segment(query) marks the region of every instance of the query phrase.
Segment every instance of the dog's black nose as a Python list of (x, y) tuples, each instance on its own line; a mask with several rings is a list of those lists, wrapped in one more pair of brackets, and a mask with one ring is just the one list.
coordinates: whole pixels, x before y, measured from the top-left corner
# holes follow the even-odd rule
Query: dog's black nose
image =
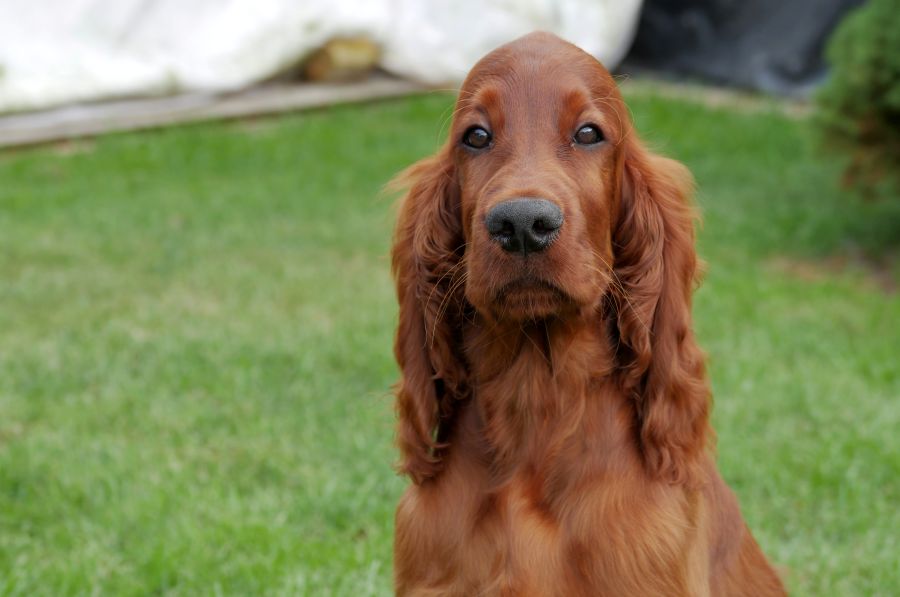
[(543, 250), (557, 237), (564, 218), (562, 212), (555, 204), (545, 199), (521, 198), (502, 202), (493, 207), (487, 215), (485, 222), (489, 235), (507, 252), (520, 252), (525, 255), (530, 252), (538, 252)]

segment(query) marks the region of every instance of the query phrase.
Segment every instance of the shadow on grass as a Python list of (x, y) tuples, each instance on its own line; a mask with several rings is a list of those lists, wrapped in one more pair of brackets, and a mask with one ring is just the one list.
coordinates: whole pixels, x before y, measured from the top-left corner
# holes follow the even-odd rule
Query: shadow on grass
[(831, 161), (824, 161), (821, 166), (824, 178), (817, 182), (819, 193), (809, 192), (810, 202), (799, 205), (793, 215), (793, 228), (803, 231), (795, 236), (785, 235), (780, 243), (773, 243), (769, 259), (776, 267), (803, 279), (820, 279), (830, 275), (851, 271), (861, 273), (865, 279), (880, 290), (894, 294), (900, 287), (900, 197), (888, 197), (878, 200), (865, 200), (851, 190), (841, 188)]
[(683, 162), (693, 171), (698, 187), (697, 199), (705, 222), (699, 236), (702, 254), (711, 261), (727, 260), (819, 262), (824, 270), (840, 269), (845, 265), (870, 271), (878, 279), (896, 278), (900, 264), (900, 197), (886, 197), (877, 201), (866, 201), (840, 185), (841, 159), (822, 150), (811, 119), (793, 119), (776, 112), (751, 114), (650, 98), (630, 99), (636, 126), (653, 148)]

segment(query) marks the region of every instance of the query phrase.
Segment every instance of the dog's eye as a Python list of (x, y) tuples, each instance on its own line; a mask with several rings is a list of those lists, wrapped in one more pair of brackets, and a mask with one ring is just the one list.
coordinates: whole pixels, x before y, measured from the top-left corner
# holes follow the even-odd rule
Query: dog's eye
[(574, 137), (575, 142), (581, 145), (594, 145), (604, 140), (603, 134), (598, 127), (592, 124), (586, 124), (579, 128)]
[(476, 149), (482, 149), (486, 147), (490, 144), (492, 138), (490, 132), (479, 126), (473, 126), (465, 131), (462, 141), (467, 146)]

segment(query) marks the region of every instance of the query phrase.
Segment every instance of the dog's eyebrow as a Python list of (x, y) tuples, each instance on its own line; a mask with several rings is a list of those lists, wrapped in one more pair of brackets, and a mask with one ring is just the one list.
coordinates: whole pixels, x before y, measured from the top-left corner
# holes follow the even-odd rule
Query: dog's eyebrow
[(610, 114), (594, 101), (590, 94), (583, 90), (573, 89), (565, 93), (562, 97), (561, 109), (559, 113), (560, 127), (584, 124), (584, 121), (588, 120), (595, 124), (606, 128), (610, 126)]
[(484, 86), (476, 92), (473, 97), (473, 103), (479, 108), (484, 111), (486, 111), (492, 106), (497, 106), (500, 101), (500, 92), (495, 86)]
[(502, 107), (500, 101), (500, 91), (496, 88), (492, 86), (485, 86), (472, 93), (462, 102), (458, 106), (456, 113), (457, 117), (463, 114), (477, 114), (482, 118), (495, 126), (502, 121)]
[(564, 93), (563, 100), (564, 106), (573, 110), (576, 111), (580, 110), (587, 106), (591, 105), (590, 96), (581, 89), (572, 89)]

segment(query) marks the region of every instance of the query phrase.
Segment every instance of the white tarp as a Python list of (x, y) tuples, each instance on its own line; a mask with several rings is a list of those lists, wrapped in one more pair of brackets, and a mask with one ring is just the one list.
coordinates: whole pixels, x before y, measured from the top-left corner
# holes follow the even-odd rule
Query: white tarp
[(380, 66), (395, 74), (433, 84), (458, 82), (479, 57), (494, 47), (535, 29), (552, 31), (584, 48), (612, 68), (622, 59), (632, 39), (642, 0), (0, 0), (0, 113), (115, 97), (169, 94), (185, 90), (227, 91), (242, 88), (287, 70), (331, 38), (364, 35), (382, 47)]

